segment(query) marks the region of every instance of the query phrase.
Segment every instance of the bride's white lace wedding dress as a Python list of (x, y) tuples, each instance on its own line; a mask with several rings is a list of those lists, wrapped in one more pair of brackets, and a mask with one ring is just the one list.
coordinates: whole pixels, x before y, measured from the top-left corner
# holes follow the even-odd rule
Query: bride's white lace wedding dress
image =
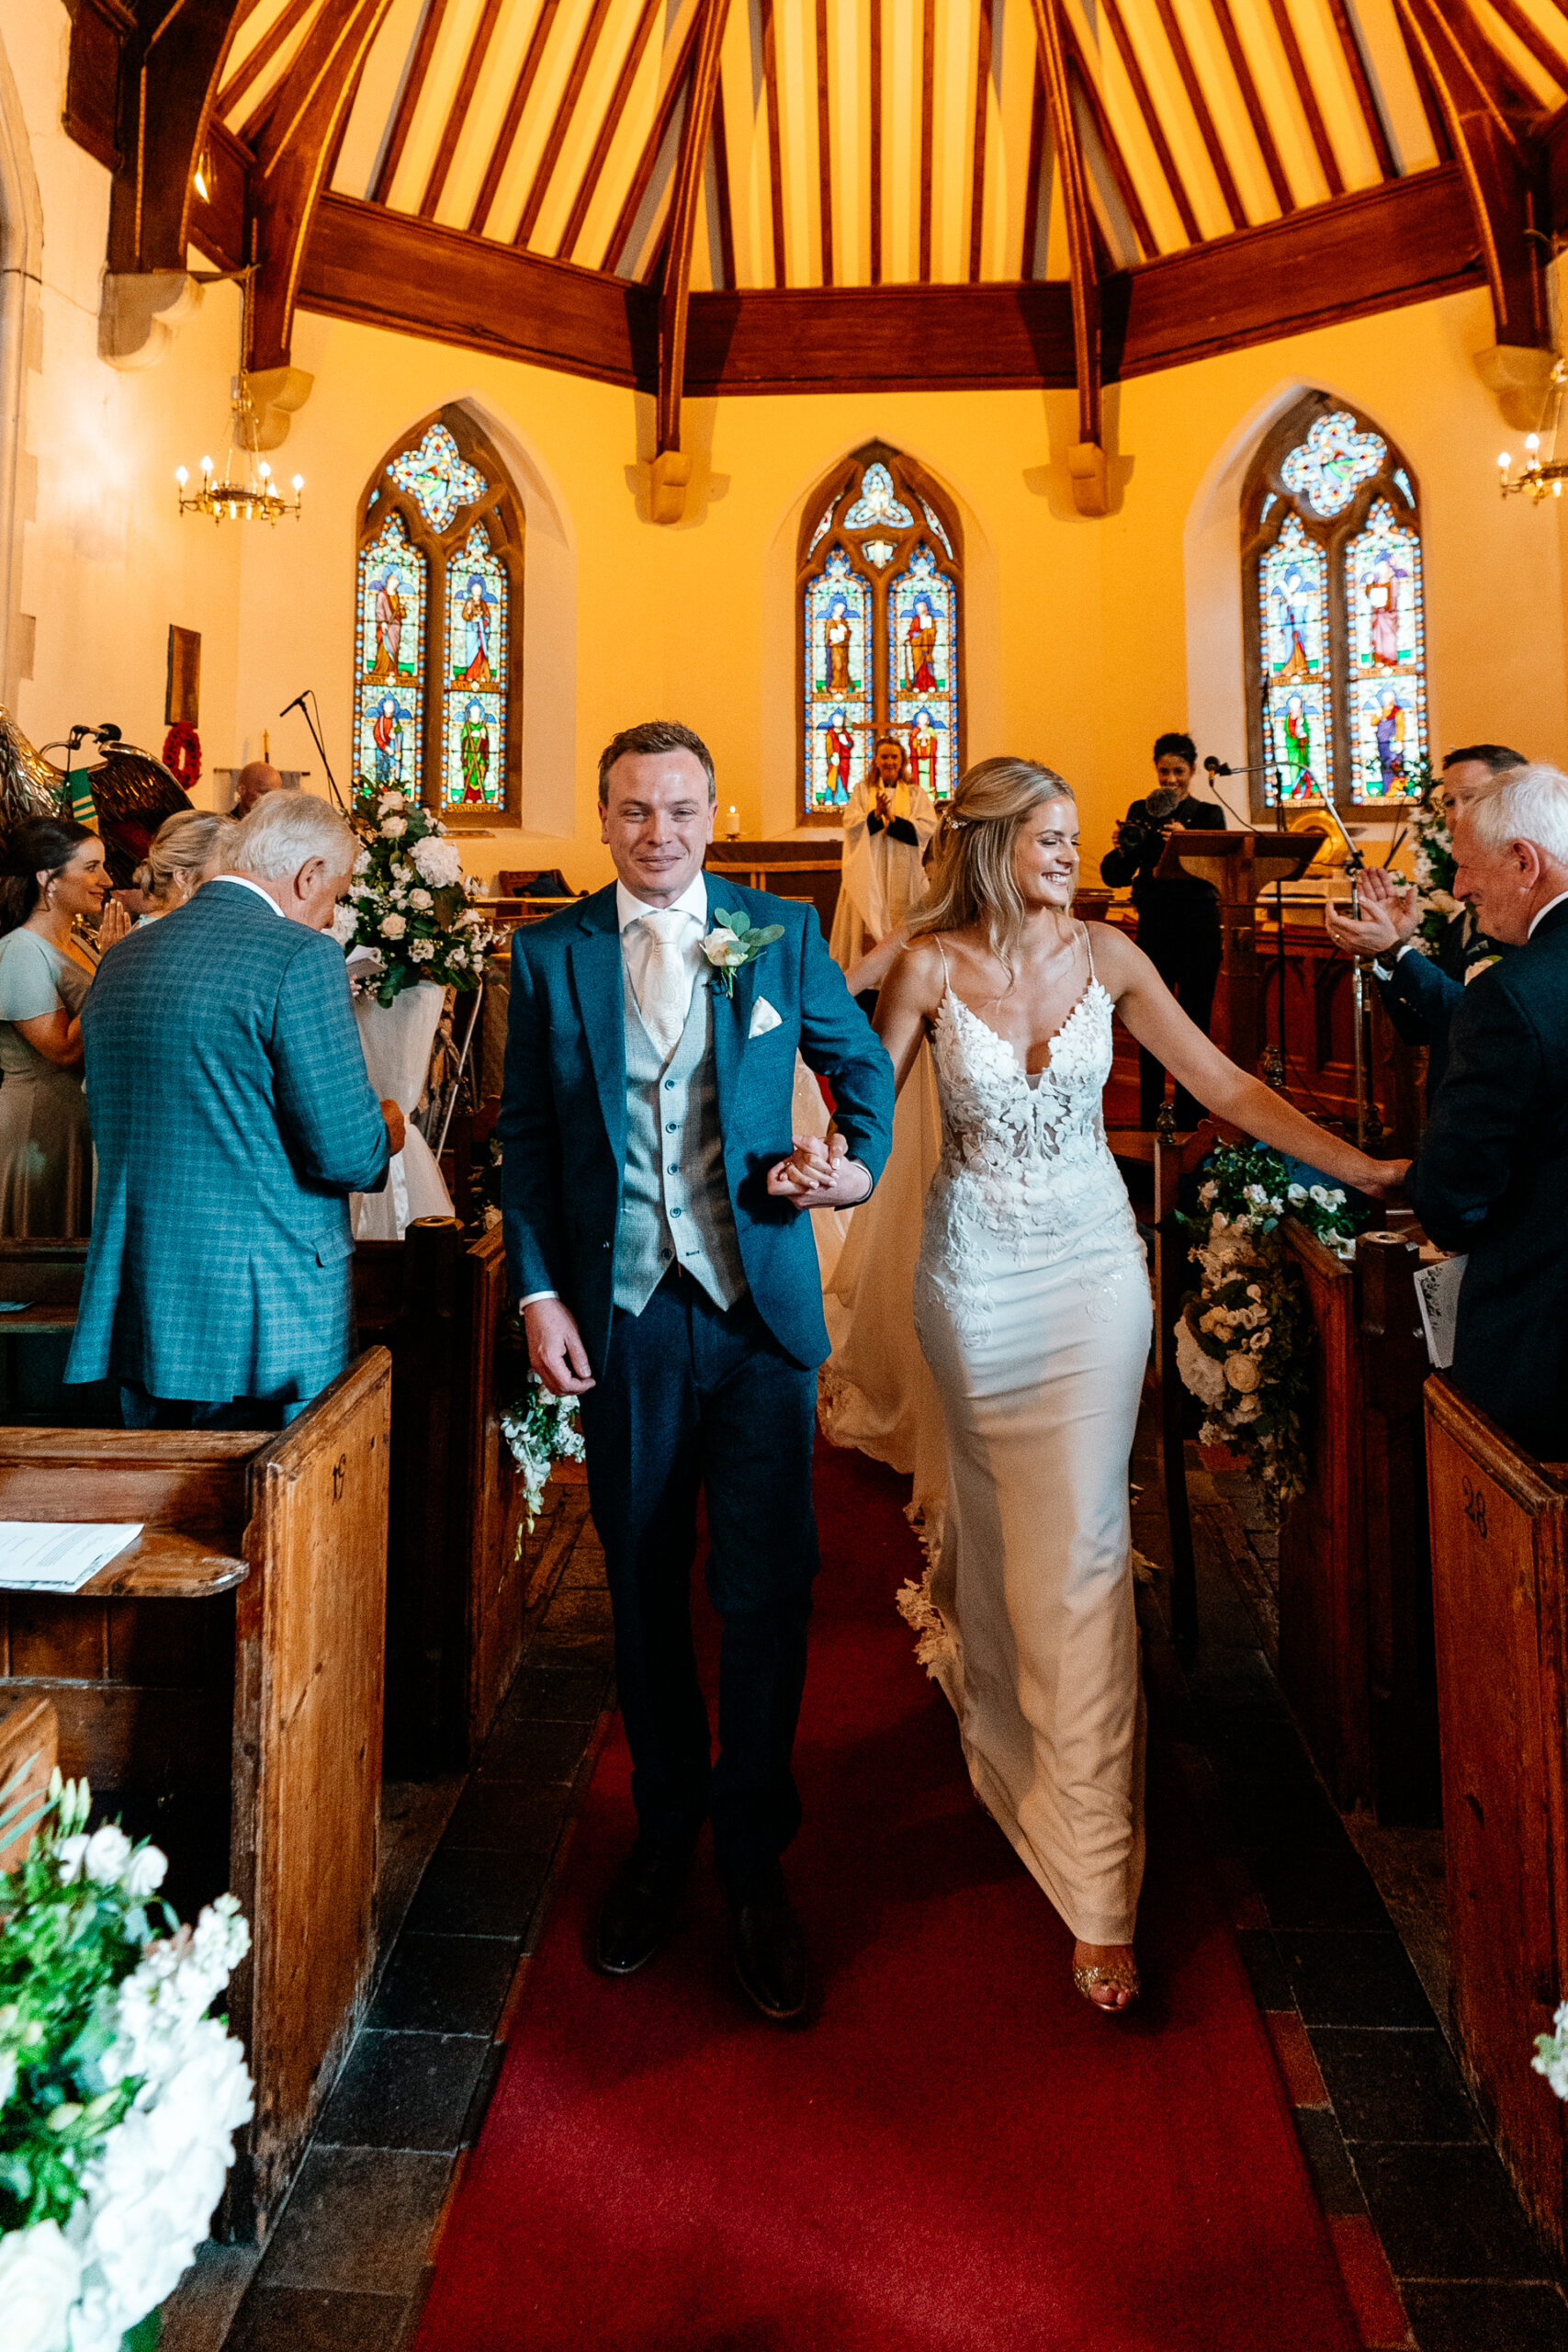
[(1145, 1255), (1104, 1133), (1101, 1101), (1112, 1057), (1112, 1000), (1095, 978), (1087, 931), (1088, 984), (1053, 1041), (1048, 1069), (1032, 1080), (1012, 1046), (946, 988), (931, 1042), (943, 1125), (942, 1160), (927, 1199), (915, 1291), (915, 1323), (942, 1404), (951, 1483), (941, 1549), (922, 1589), (907, 1588), (903, 1606), (922, 1634), (919, 1654), (953, 1702), (975, 1788), (1077, 1938), (1096, 1945), (1131, 1942), (1143, 1867), (1143, 1706), (1131, 1561), (1128, 1466), (1152, 1322)]

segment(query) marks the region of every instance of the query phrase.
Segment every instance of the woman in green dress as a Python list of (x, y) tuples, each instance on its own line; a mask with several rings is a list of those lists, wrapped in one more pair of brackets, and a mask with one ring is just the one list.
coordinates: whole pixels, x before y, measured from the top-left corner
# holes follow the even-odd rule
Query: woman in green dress
[(0, 1238), (84, 1236), (90, 1230), (93, 1191), (93, 1151), (84, 1090), (80, 1012), (95, 967), (71, 936), (76, 918), (98, 916), (110, 886), (100, 840), (90, 830), (68, 819), (40, 818), (22, 825), (12, 837), (0, 886)]

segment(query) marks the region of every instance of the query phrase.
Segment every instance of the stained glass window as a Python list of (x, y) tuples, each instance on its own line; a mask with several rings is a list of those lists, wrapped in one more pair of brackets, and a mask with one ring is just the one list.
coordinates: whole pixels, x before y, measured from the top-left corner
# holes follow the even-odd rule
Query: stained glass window
[(449, 429), (438, 423), (429, 428), (417, 447), (393, 459), (386, 469), (395, 482), (415, 500), (432, 531), (444, 532), (455, 519), (459, 506), (472, 503), (482, 496), (488, 485), (482, 473), (463, 460)]
[(1351, 502), (1359, 486), (1377, 474), (1387, 454), (1385, 443), (1375, 434), (1358, 432), (1354, 416), (1338, 410), (1315, 421), (1303, 443), (1289, 454), (1280, 469), (1284, 488), (1302, 498), (1315, 514), (1328, 518), (1342, 513)]
[(456, 822), (517, 820), (521, 686), (516, 657), (521, 622), (523, 520), (520, 506), (492, 451), (461, 405), (423, 424), (382, 461), (365, 496), (357, 571), (354, 773), (361, 788), (395, 785), (414, 792)]
[(424, 650), (428, 594), (428, 563), (412, 545), (400, 516), (389, 514), (376, 537), (359, 551), (357, 569), (355, 755), (355, 778), (384, 789), (393, 787), (418, 793), (423, 776)]
[(894, 729), (908, 742), (912, 777), (940, 803), (949, 798), (954, 782), (957, 690), (954, 653), (958, 596), (954, 583), (939, 571), (934, 551), (923, 541), (914, 551), (908, 568), (891, 582), (887, 602), (888, 668)]
[(1263, 650), (1265, 758), (1271, 772), (1265, 777), (1269, 799), (1300, 800), (1321, 795), (1330, 773), (1332, 727), (1328, 695), (1326, 562), (1322, 548), (1306, 535), (1297, 515), (1290, 514), (1258, 570), (1259, 627)]
[(1345, 599), (1350, 645), (1349, 716), (1353, 797), (1364, 802), (1404, 794), (1427, 751), (1426, 695), (1420, 542), (1415, 531), (1400, 525), (1388, 500), (1374, 503), (1365, 524), (1345, 549)]
[(475, 524), (450, 560), (447, 576), (447, 616), (443, 742), (442, 798), (446, 807), (496, 808), (503, 799), (505, 735), (504, 683), (507, 673), (510, 582), (482, 524)]
[(876, 737), (890, 734), (905, 747), (908, 775), (941, 802), (949, 797), (962, 766), (961, 576), (956, 523), (898, 454), (874, 444), (836, 478), (821, 518), (801, 539), (800, 593), (802, 801), (806, 816), (832, 819), (866, 778)]
[(1313, 393), (1279, 423), (1256, 457), (1242, 499), (1251, 604), (1248, 624), (1254, 660), (1250, 763), (1259, 774), (1259, 804), (1322, 798), (1369, 807), (1418, 789), (1427, 757), (1427, 731), (1421, 553), (1416, 487), (1404, 461), (1366, 421)]

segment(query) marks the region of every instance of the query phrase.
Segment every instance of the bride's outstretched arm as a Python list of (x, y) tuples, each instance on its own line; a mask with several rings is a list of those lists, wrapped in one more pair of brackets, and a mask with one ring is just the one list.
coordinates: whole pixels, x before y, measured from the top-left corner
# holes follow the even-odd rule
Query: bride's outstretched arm
[(1382, 1200), (1400, 1193), (1409, 1164), (1408, 1160), (1377, 1160), (1317, 1125), (1280, 1094), (1239, 1069), (1207, 1038), (1171, 996), (1149, 958), (1123, 935), (1110, 927), (1096, 926), (1094, 937), (1096, 968), (1116, 1001), (1116, 1010), (1137, 1042), (1161, 1061), (1181, 1085), (1214, 1114), (1278, 1150), (1308, 1162), (1339, 1182)]

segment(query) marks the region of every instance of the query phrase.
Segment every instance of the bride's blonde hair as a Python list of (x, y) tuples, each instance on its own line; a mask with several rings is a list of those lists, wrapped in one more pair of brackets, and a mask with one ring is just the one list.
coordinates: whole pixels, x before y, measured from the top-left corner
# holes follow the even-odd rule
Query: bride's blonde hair
[(1012, 954), (1025, 924), (1025, 907), (1013, 873), (1013, 849), (1019, 827), (1034, 809), (1054, 800), (1075, 798), (1070, 787), (1055, 771), (1018, 756), (1000, 756), (978, 763), (962, 775), (942, 817), (930, 891), (908, 926), (909, 940), (984, 923), (992, 951), (1010, 971)]

